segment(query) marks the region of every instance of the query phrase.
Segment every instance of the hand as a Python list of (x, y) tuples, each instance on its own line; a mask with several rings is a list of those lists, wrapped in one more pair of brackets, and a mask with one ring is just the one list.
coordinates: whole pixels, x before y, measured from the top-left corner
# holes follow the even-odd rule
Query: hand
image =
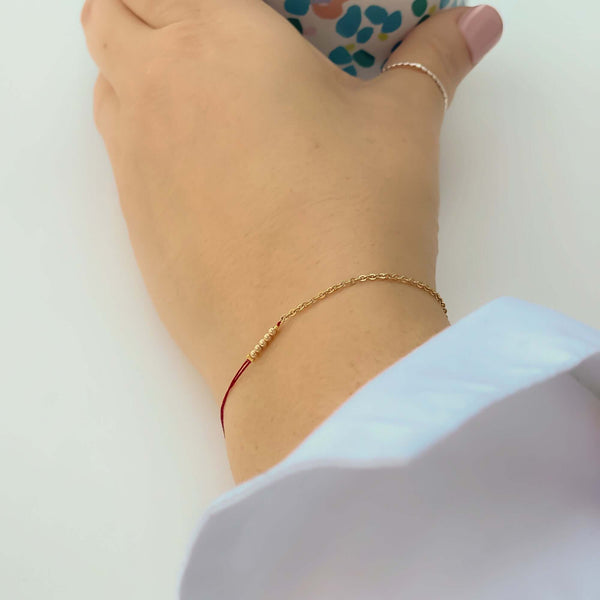
[[(218, 402), (248, 351), (272, 324), (287, 310), (336, 282), (361, 273), (390, 271), (412, 276), (434, 286), (437, 249), (438, 145), (443, 116), (443, 98), (433, 81), (422, 73), (396, 68), (367, 83), (346, 74), (315, 49), (287, 21), (260, 0), (86, 0), (81, 17), (89, 49), (100, 71), (95, 90), (94, 118), (108, 150), (135, 255), (157, 310), (174, 338), (212, 386)], [(471, 8), (458, 8), (435, 15), (412, 32), (387, 63), (403, 60), (423, 63), (441, 78), (451, 98), (462, 78), (470, 71), (481, 50), (466, 41), (457, 23)], [(442, 315), (434, 300), (417, 290), (408, 290), (428, 312)], [(446, 325), (446, 320), (436, 317), (428, 336)], [(499, 30), (486, 42), (488, 49), (499, 39)]]

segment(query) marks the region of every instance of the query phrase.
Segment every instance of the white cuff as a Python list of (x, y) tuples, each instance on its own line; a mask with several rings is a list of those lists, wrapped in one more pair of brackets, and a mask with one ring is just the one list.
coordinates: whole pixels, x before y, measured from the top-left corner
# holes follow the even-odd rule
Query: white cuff
[(358, 390), (277, 466), (219, 496), (204, 513), (190, 548), (180, 582), (180, 600), (381, 600), (405, 598), (412, 600), (600, 599), (600, 333), (552, 310), (511, 298), (500, 298), (477, 310), (392, 365)]

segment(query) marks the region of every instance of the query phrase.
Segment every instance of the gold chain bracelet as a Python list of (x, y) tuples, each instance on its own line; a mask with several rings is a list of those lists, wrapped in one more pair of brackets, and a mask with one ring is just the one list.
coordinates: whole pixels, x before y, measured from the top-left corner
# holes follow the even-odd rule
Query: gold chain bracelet
[(447, 314), (446, 306), (440, 295), (433, 289), (424, 283), (406, 276), (391, 273), (372, 273), (367, 275), (363, 275), (346, 280), (331, 286), (309, 300), (302, 303), (281, 317), (275, 326), (271, 327), (268, 331), (248, 354), (246, 360), (233, 379), (223, 399), (221, 406), (221, 421), (224, 433), (224, 423), (223, 419), (225, 403), (230, 390), (248, 365), (256, 359), (268, 345), (274, 337), (283, 323), (308, 307), (340, 289), (354, 285), (360, 282), (379, 280), (391, 280), (423, 290), (436, 299), (441, 306), (446, 316)]
[(368, 275), (363, 275), (346, 280), (331, 286), (309, 300), (302, 303), (281, 317), (280, 321), (265, 334), (246, 358), (252, 362), (256, 359), (273, 338), (279, 329), (280, 325), (306, 308), (329, 295), (340, 289), (354, 285), (359, 282), (379, 280), (392, 280), (421, 289), (429, 294), (439, 302), (445, 314), (447, 315), (447, 310), (444, 302), (439, 294), (430, 287), (423, 283), (408, 277), (395, 274), (380, 273), (378, 274), (373, 273)]

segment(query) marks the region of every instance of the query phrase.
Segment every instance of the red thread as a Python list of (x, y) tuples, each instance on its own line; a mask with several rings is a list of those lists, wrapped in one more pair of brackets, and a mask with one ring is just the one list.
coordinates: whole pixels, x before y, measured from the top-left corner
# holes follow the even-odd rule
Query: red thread
[(221, 420), (223, 432), (225, 436), (224, 427), (224, 409), (227, 397), (231, 389), (244, 371), (251, 362), (248, 358), (240, 368), (236, 374), (231, 382), (222, 402), (221, 409)]

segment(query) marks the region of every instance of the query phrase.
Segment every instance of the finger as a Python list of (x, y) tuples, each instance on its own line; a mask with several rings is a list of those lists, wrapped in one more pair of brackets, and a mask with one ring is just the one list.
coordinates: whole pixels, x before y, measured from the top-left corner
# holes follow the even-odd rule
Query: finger
[(114, 89), (107, 79), (100, 73), (96, 81), (94, 88), (94, 120), (97, 128), (107, 144), (111, 144), (116, 133), (116, 124), (119, 111), (119, 101)]
[(183, 20), (198, 16), (205, 15), (210, 7), (222, 4), (226, 0), (123, 0), (127, 7), (141, 19), (150, 25), (155, 28), (161, 28)]
[(135, 15), (123, 4), (122, 0), (87, 0), (82, 10), (81, 20), (90, 54), (104, 76), (110, 81), (114, 88), (118, 90), (120, 83), (129, 79), (135, 62), (143, 58), (144, 54), (144, 49), (149, 39), (152, 29)]
[[(503, 22), (498, 12), (492, 6), (483, 5), (471, 8), (459, 8), (439, 12), (414, 29), (386, 62), (386, 66), (399, 62), (415, 62), (421, 64), (433, 72), (441, 81), (447, 92), (451, 103), (459, 84), (481, 59), (500, 39), (503, 29)], [(441, 122), (444, 110), (443, 95), (433, 79), (425, 73), (404, 68), (395, 68), (384, 72), (370, 82), (374, 86), (379, 86), (381, 90), (395, 96), (413, 93), (416, 104), (439, 116)]]

